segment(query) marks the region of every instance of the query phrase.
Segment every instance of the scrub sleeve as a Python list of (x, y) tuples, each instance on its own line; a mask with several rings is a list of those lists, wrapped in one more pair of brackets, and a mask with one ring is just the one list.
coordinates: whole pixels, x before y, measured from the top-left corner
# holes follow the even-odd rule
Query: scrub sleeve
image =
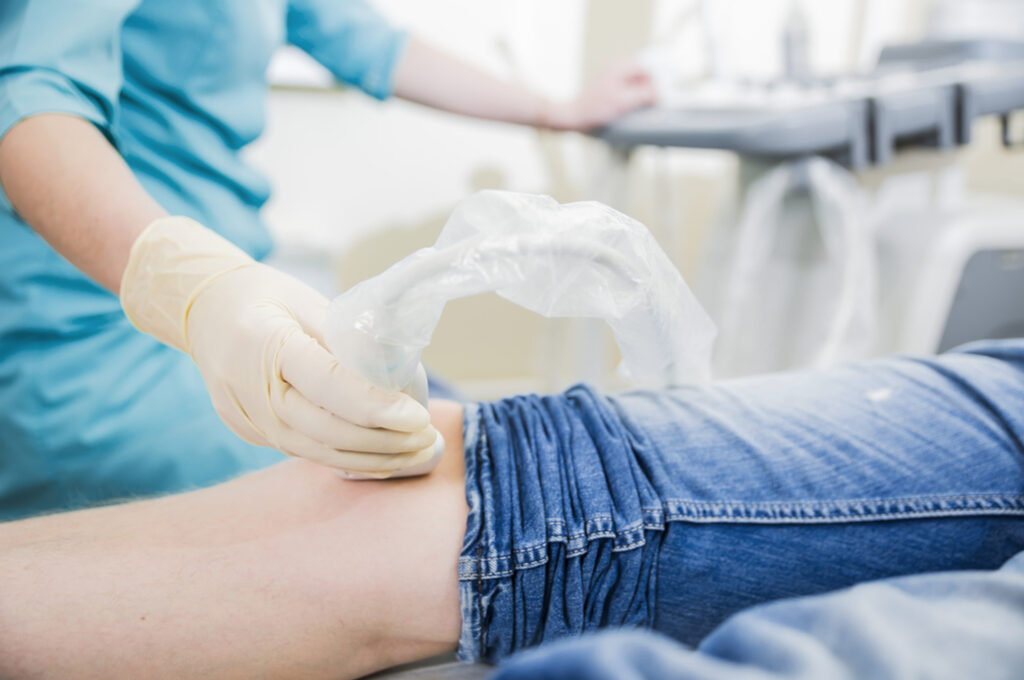
[[(272, 246), (258, 212), (270, 193), (266, 180), (244, 162), (237, 151), (262, 133), (266, 63), (279, 44), (289, 40), (318, 59), (341, 80), (380, 99), (391, 94), (392, 73), (406, 38), (359, 0), (246, 0), (161, 2), (129, 0), (4, 0), (0, 5), (0, 136), (23, 118), (40, 113), (65, 113), (92, 122), (117, 148), (143, 185), (169, 212), (197, 219), (260, 259)], [(175, 492), (209, 485), (282, 460), (280, 452), (251, 445), (234, 436), (215, 414), (199, 373), (190, 358), (135, 330), (123, 315), (117, 297), (92, 282), (46, 244), (14, 212), (5, 196), (0, 195), (0, 448), (0, 520), (108, 501)]]

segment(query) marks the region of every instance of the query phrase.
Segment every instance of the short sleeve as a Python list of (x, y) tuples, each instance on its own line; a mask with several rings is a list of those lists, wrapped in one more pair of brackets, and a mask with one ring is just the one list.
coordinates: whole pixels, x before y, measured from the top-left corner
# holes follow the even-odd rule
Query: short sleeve
[(137, 6), (139, 0), (3, 0), (0, 9), (0, 138), (20, 120), (38, 113), (66, 113), (92, 121), (113, 142), (113, 126), (118, 98), (122, 83), (121, 28), (127, 15)]
[(290, 0), (287, 20), (287, 41), (303, 50), (327, 68), (340, 81), (358, 88), (377, 99), (384, 99), (391, 95), (393, 84), (393, 72), (405, 44), (405, 34), (391, 25), (363, 0)]

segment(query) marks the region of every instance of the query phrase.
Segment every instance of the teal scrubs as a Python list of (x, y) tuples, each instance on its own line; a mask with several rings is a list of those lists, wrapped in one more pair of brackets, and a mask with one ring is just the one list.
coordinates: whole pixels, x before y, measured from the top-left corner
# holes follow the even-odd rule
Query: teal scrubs
[[(144, 187), (172, 214), (187, 215), (214, 229), (259, 259), (267, 255), (273, 244), (258, 212), (270, 194), (267, 180), (240, 158), (239, 151), (259, 136), (264, 126), (267, 64), (276, 47), (287, 42), (308, 52), (342, 81), (381, 99), (390, 95), (393, 70), (403, 48), (405, 37), (360, 0), (1, 0), (0, 5), (0, 137), (22, 118), (45, 112), (65, 112), (93, 122), (117, 148)], [(282, 454), (240, 441), (216, 416), (200, 376), (190, 358), (135, 330), (124, 316), (116, 296), (94, 284), (47, 245), (14, 212), (5, 196), (0, 195), (0, 518), (201, 487), (277, 461)]]

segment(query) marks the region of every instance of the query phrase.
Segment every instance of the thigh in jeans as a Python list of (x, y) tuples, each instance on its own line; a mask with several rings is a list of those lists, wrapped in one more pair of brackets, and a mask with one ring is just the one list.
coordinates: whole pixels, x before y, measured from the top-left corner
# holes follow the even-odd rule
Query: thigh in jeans
[(869, 579), (936, 570), (994, 568), (1024, 547), (1024, 460), (1019, 439), (1024, 430), (1024, 342), (981, 344), (934, 360), (893, 359), (852, 365), (823, 372), (780, 375), (656, 393), (641, 392), (607, 398), (581, 386), (554, 397), (524, 397), (467, 408), (465, 424), (469, 518), (460, 567), (463, 631), (460, 653), (463, 658), (496, 658), (543, 641), (596, 628), (627, 625), (651, 627), (693, 644), (731, 613), (757, 602), (826, 591)]

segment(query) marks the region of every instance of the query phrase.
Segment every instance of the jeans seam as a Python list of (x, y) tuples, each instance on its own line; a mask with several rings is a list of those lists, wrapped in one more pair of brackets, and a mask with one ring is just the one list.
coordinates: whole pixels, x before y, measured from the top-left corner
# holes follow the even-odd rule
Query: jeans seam
[[(483, 650), (487, 648), (487, 634), (482, 623), (484, 620), (484, 605), (483, 601), (484, 585), (483, 570), (478, 570), (476, 582), (476, 596), (474, 599), (477, 606), (477, 620), (480, 624), (479, 643), (479, 649)], [(477, 548), (478, 559), (482, 556), (483, 548), (482, 544)]]
[(786, 517), (706, 516), (698, 516), (683, 514), (671, 514), (666, 516), (666, 522), (687, 522), (701, 524), (821, 524), (866, 523), (876, 521), (949, 517), (965, 517), (995, 515), (1024, 516), (1024, 508), (965, 508), (953, 511), (947, 510), (934, 510), (902, 511), (898, 513), (877, 513), (862, 515), (838, 515), (825, 517), (801, 516)]
[[(944, 495), (829, 501), (765, 502), (737, 501), (699, 501), (680, 499), (668, 499), (659, 507), (642, 507), (642, 512), (650, 516), (663, 518), (663, 522), (640, 520), (621, 528), (599, 531), (582, 531), (554, 536), (513, 550), (508, 553), (482, 556), (483, 546), (478, 546), (476, 558), (459, 558), (460, 565), (471, 572), (459, 580), (475, 579), (481, 589), (483, 581), (512, 575), (518, 571), (542, 566), (550, 560), (547, 554), (522, 564), (514, 564), (516, 557), (532, 552), (545, 551), (555, 542), (568, 544), (574, 539), (587, 538), (587, 546), (567, 552), (571, 558), (586, 553), (590, 542), (601, 539), (613, 539), (638, 531), (663, 530), (665, 522), (717, 523), (730, 524), (789, 524), (794, 523), (827, 524), (941, 517), (991, 515), (1024, 515), (1024, 495), (1008, 494), (950, 494)], [(895, 512), (872, 512), (868, 509), (861, 513), (851, 514), (851, 506), (856, 504), (877, 505), (883, 504), (952, 502), (950, 501), (1009, 504), (1013, 507), (984, 507), (963, 505), (939, 508), (910, 508)], [(726, 515), (672, 511), (664, 506), (681, 504), (697, 508), (742, 508), (768, 510), (787, 510), (796, 514), (789, 516)], [(616, 553), (644, 546), (647, 541), (642, 534), (628, 543), (612, 548)], [(842, 515), (814, 516), (798, 514), (814, 508), (842, 509)], [(586, 521), (585, 526), (614, 519), (609, 515), (595, 515)], [(551, 518), (545, 521), (549, 527), (564, 527), (568, 522), (559, 518)], [(488, 564), (495, 568), (503, 561), (514, 563), (511, 568), (492, 571), (486, 568)]]
[[(858, 498), (839, 500), (783, 501), (752, 501), (734, 500), (706, 501), (680, 498), (663, 500), (663, 505), (675, 503), (680, 503), (694, 505), (740, 505), (766, 507), (779, 506), (822, 506), (826, 505), (837, 506), (847, 505), (853, 503), (880, 503), (913, 502), (940, 500), (998, 500), (1007, 499), (1024, 502), (1024, 494), (990, 493), (992, 494), (945, 494), (890, 497)], [(656, 510), (655, 506), (646, 510)]]
[[(479, 648), (482, 652), (488, 648), (488, 640), (489, 628), (484, 625), (485, 606), (484, 599), (484, 571), (477, 569), (477, 597), (475, 598), (478, 610), (479, 636)], [(487, 526), (486, 503), (482, 502), (482, 489), (480, 489), (481, 500), (478, 504), (478, 524), (481, 530)], [(474, 469), (479, 470), (482, 463), (481, 447), (473, 447), (476, 459)], [(482, 445), (489, 451), (487, 429), (480, 428), (478, 423), (479, 435), (482, 439)], [(483, 555), (484, 543), (481, 537), (477, 545), (477, 551), (478, 557)]]
[(944, 494), (927, 496), (923, 495), (888, 498), (780, 502), (724, 501), (699, 501), (683, 499), (669, 499), (663, 502), (666, 521), (726, 522), (753, 523), (783, 523), (800, 522), (823, 523), (858, 522), (943, 516), (990, 514), (1024, 514), (1024, 495), (1010, 494)]
[[(619, 529), (597, 530), (589, 529), (590, 526), (605, 521), (613, 521), (612, 515), (595, 515), (584, 522), (584, 526), (580, 531), (573, 533), (563, 535), (567, 539), (571, 539), (609, 533), (613, 534), (618, 533), (625, 533), (641, 527), (644, 523), (642, 519), (631, 523)], [(553, 518), (545, 521), (551, 529), (551, 525), (564, 526), (568, 523), (561, 519)]]

